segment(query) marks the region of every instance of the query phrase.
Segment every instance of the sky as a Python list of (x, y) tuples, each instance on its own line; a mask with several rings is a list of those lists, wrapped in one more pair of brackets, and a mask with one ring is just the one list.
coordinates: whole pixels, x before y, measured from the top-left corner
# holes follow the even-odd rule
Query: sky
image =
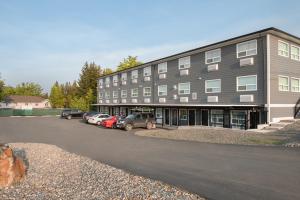
[(273, 1), (265, 0), (238, 1), (198, 0), (116, 0), (112, 1), (96, 0), (42, 0), (8, 0), (0, 0), (0, 72), (7, 85), (14, 86), (22, 82), (34, 82), (39, 83), (47, 93), (55, 81), (63, 82), (77, 80), (82, 67), (85, 62), (94, 62), (103, 67), (115, 68), (127, 55), (138, 56), (139, 60), (145, 62), (222, 40), (270, 27), (275, 27), (300, 37), (300, 0)]

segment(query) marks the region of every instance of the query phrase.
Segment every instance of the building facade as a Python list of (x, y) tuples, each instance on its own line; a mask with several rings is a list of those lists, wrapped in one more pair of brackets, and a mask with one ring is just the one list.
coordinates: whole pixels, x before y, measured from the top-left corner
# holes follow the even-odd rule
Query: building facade
[(146, 63), (127, 70), (117, 72), (100, 78), (98, 82), (98, 101), (96, 105), (99, 111), (114, 114), (129, 114), (132, 108), (153, 108), (158, 122), (168, 126), (194, 125), (217, 126), (231, 128), (256, 128), (258, 124), (264, 124), (279, 121), (277, 120), (294, 118), (299, 112), (300, 86), (300, 38), (274, 28), (270, 28), (223, 41), (174, 55)]
[(14, 95), (10, 95), (5, 98), (4, 102), (1, 102), (0, 104), (0, 108), (4, 108), (21, 109), (26, 109), (41, 108), (39, 109), (47, 108), (51, 108), (51, 106), (49, 100), (41, 97), (36, 96), (32, 96)]

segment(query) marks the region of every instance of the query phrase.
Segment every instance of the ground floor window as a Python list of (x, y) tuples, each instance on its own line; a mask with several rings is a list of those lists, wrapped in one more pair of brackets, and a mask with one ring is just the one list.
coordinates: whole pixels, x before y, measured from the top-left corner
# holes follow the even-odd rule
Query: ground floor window
[(245, 127), (245, 121), (246, 115), (246, 111), (231, 111), (231, 127), (234, 128), (244, 129)]
[(186, 109), (180, 109), (179, 118), (181, 120), (185, 120), (183, 121), (188, 120), (188, 113)]
[(162, 124), (163, 113), (162, 112), (162, 108), (156, 108), (156, 121), (158, 124)]
[(223, 110), (211, 110), (211, 122), (212, 126), (224, 127), (223, 126)]

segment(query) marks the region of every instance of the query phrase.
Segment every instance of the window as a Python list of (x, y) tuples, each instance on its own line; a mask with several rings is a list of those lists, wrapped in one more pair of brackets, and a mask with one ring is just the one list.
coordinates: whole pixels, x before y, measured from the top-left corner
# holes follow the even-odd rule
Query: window
[(292, 44), (291, 49), (291, 59), (295, 60), (300, 61), (300, 47), (294, 46)]
[(131, 89), (131, 97), (138, 97), (138, 88), (133, 88), (135, 89)]
[(180, 120), (184, 120), (184, 121), (188, 119), (188, 111), (185, 109), (180, 109), (179, 112), (179, 118)]
[(211, 110), (211, 120), (212, 126), (224, 127), (223, 126), (223, 110)]
[(99, 92), (99, 99), (102, 99), (103, 97), (103, 92)]
[(127, 98), (127, 90), (121, 90), (121, 98)]
[(178, 94), (190, 94), (190, 82), (186, 82), (188, 83), (179, 83), (178, 86)]
[(131, 79), (137, 79), (138, 77), (138, 70), (133, 70), (131, 73)]
[(210, 51), (206, 52), (205, 53), (205, 58), (206, 64), (209, 64), (219, 62), (221, 61), (221, 49), (217, 49), (215, 50)]
[(145, 97), (146, 96), (151, 96), (151, 87), (144, 87), (143, 92)]
[(100, 79), (99, 82), (99, 86), (102, 86), (103, 84), (103, 79)]
[(105, 98), (108, 99), (110, 98), (110, 93), (111, 92), (107, 91), (105, 93)]
[(105, 80), (105, 84), (110, 84), (110, 77), (106, 77)]
[(208, 93), (217, 93), (221, 92), (221, 79), (217, 79), (213, 80), (206, 80), (205, 83), (205, 92)]
[(151, 76), (151, 67), (149, 66), (150, 67), (145, 67), (144, 70), (144, 76)]
[(279, 91), (289, 91), (289, 77), (285, 76), (279, 76), (278, 79), (279, 87)]
[(289, 57), (289, 44), (285, 42), (281, 41), (278, 41), (278, 55), (286, 57)]
[(166, 96), (167, 94), (167, 85), (159, 85), (158, 88), (158, 96)]
[(240, 111), (236, 110), (238, 111), (231, 111), (231, 127), (233, 128), (237, 128), (244, 129), (245, 125), (246, 113), (245, 111)]
[(162, 63), (158, 64), (158, 72), (159, 74), (164, 73), (168, 72), (167, 71), (167, 62)]
[(127, 79), (127, 73), (122, 73), (121, 76), (122, 81), (126, 81)]
[(245, 76), (237, 77), (237, 91), (256, 91), (257, 89), (257, 75), (252, 75), (250, 76)]
[(117, 83), (118, 81), (118, 75), (114, 75), (116, 76), (113, 76), (113, 83)]
[(257, 40), (252, 40), (250, 41), (249, 41), (237, 44), (237, 58), (245, 57), (247, 56), (256, 55), (257, 53)]
[(298, 78), (291, 78), (291, 91), (294, 92), (300, 92), (300, 79)]
[(186, 57), (184, 57), (179, 59), (179, 69), (183, 69), (190, 68), (190, 56)]
[(113, 98), (118, 98), (118, 91), (113, 91)]

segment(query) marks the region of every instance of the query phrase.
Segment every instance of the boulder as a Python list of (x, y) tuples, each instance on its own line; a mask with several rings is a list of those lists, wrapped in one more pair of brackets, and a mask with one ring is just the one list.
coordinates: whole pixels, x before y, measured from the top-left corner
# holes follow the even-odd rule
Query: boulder
[(15, 155), (13, 151), (8, 145), (4, 144), (0, 144), (0, 187), (7, 187), (23, 179), (25, 175), (26, 168), (22, 159), (16, 156)]

